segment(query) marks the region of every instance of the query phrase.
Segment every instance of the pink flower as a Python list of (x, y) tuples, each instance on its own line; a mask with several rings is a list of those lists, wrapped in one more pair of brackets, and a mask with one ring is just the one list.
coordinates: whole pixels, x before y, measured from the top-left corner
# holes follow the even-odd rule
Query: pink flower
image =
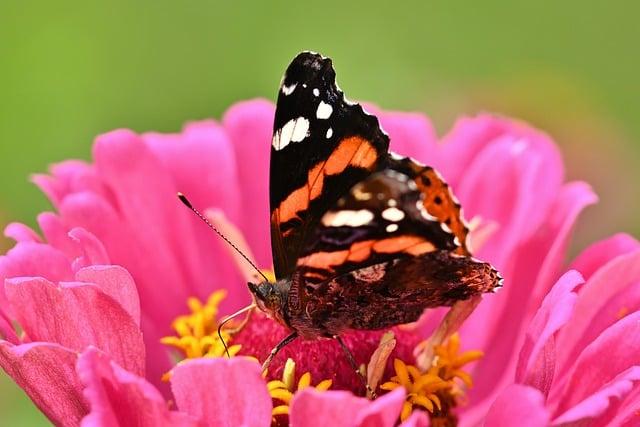
[(640, 243), (625, 235), (618, 235), (597, 244), (586, 250), (575, 262), (572, 270), (561, 277), (548, 294), (529, 326), (519, 357), (514, 383), (503, 390), (492, 406), (486, 419), (488, 425), (513, 425), (523, 418), (529, 418), (528, 426), (563, 425), (634, 425), (638, 423), (638, 410), (640, 406), (640, 273)]
[[(221, 213), (242, 232), (259, 267), (271, 268), (268, 232), (268, 159), (274, 106), (262, 100), (234, 105), (220, 123), (209, 121), (190, 124), (178, 135), (142, 134), (121, 130), (97, 137), (92, 164), (71, 160), (52, 167), (51, 174), (33, 177), (50, 199), (57, 213), (42, 213), (38, 218), (43, 237), (19, 223), (10, 225), (5, 232), (18, 243), (0, 261), (0, 276), (6, 284), (0, 292), (0, 364), (53, 422), (62, 425), (116, 425), (119, 420), (134, 420), (144, 425), (269, 425), (274, 404), (256, 363), (244, 358), (198, 358), (181, 363), (171, 371), (170, 387), (160, 379), (173, 366), (168, 349), (159, 340), (171, 333), (172, 321), (184, 312), (190, 296), (203, 301), (217, 288), (229, 291), (221, 309), (226, 314), (249, 302), (248, 290), (225, 245), (175, 199), (176, 190), (188, 194), (192, 202), (215, 216)], [(485, 355), (470, 372), (474, 383), (467, 407), (454, 409), (464, 424), (482, 421), (495, 399), (510, 399), (502, 390), (515, 388), (520, 403), (543, 407), (543, 421), (577, 407), (582, 398), (600, 390), (600, 378), (589, 384), (573, 383), (573, 360), (582, 357), (591, 329), (590, 323), (572, 323), (594, 272), (604, 249), (587, 251), (574, 266), (587, 280), (577, 297), (571, 317), (561, 301), (571, 301), (576, 291), (568, 285), (551, 287), (561, 277), (565, 247), (579, 212), (596, 198), (585, 183), (564, 183), (562, 162), (557, 149), (546, 135), (512, 120), (486, 115), (462, 120), (439, 142), (428, 120), (419, 114), (375, 112), (392, 139), (392, 149), (437, 167), (452, 186), (470, 218), (479, 225), (471, 237), (480, 248), (476, 255), (498, 266), (506, 280), (501, 293), (486, 297), (460, 332), (464, 349), (480, 349)], [(281, 378), (288, 356), (296, 361), (298, 376), (308, 371), (313, 381), (332, 379), (334, 391), (320, 392), (308, 389), (295, 393), (288, 408), (291, 425), (393, 425), (407, 404), (401, 387), (371, 402), (351, 394), (364, 392), (337, 345), (330, 340), (291, 343), (274, 361), (268, 377)], [(233, 337), (232, 344), (240, 344), (239, 353), (263, 358), (285, 333), (284, 328), (256, 314), (243, 331)], [(568, 341), (558, 348), (556, 382), (564, 386), (551, 394), (555, 407), (547, 407), (540, 396), (538, 362), (524, 362), (547, 348), (549, 339)], [(395, 328), (397, 344), (386, 369), (385, 382), (392, 375), (394, 358), (413, 364), (413, 348), (430, 333), (441, 312), (427, 314), (417, 329)], [(381, 332), (356, 332), (344, 338), (359, 363), (366, 363), (380, 341)], [(609, 290), (612, 299), (626, 298), (634, 286), (620, 285)], [(405, 425), (426, 425), (425, 414), (416, 410)], [(502, 405), (513, 414), (529, 406)], [(11, 325), (16, 320), (24, 332), (16, 335)], [(622, 397), (622, 385), (615, 385), (610, 392)], [(607, 411), (615, 410), (601, 399), (597, 403)], [(528, 340), (547, 336), (537, 347)], [(601, 319), (607, 305), (591, 317)], [(630, 351), (629, 366), (638, 360)], [(576, 275), (568, 275), (557, 283), (565, 283)]]

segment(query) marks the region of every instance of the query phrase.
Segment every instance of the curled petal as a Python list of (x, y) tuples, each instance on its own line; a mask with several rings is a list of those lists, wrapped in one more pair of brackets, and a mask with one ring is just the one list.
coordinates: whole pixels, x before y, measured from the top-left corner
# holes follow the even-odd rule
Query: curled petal
[(516, 376), (516, 381), (537, 388), (546, 396), (551, 386), (556, 368), (555, 357), (556, 352), (554, 336), (567, 322), (572, 314), (577, 295), (574, 291), (583, 281), (582, 275), (575, 271), (570, 271), (563, 275), (545, 298), (540, 308), (530, 323), (520, 355)]
[[(620, 320), (608, 328), (587, 346), (579, 355), (567, 375), (562, 394), (559, 391), (558, 404), (555, 413), (559, 414), (567, 411), (598, 391), (606, 384), (611, 382), (622, 373), (637, 365), (640, 352), (640, 310)], [(607, 355), (615, 355), (615, 357), (607, 357)], [(603, 358), (606, 358), (606, 363), (603, 363)]]
[(110, 296), (119, 303), (122, 307), (132, 318), (139, 327), (140, 323), (140, 304), (136, 286), (131, 276), (128, 271), (121, 267), (112, 265), (93, 265), (80, 269), (76, 274), (76, 280), (80, 282), (92, 283), (96, 285), (105, 293)]
[(9, 224), (5, 227), (4, 234), (8, 238), (12, 239), (17, 242), (27, 242), (42, 243), (40, 236), (32, 229), (24, 224), (15, 222)]
[(141, 333), (136, 323), (120, 304), (96, 286), (83, 283), (68, 283), (58, 286), (42, 278), (9, 279), (5, 285), (8, 299), (16, 313), (16, 318), (27, 335), (33, 341), (42, 341), (56, 343), (75, 351), (80, 352), (92, 345), (104, 351), (120, 364), (136, 374), (144, 375), (144, 356), (145, 352)]
[(72, 240), (77, 243), (83, 254), (74, 261), (74, 271), (84, 266), (93, 265), (103, 265), (110, 264), (110, 259), (104, 246), (93, 234), (82, 228), (76, 227), (69, 232), (69, 235)]
[(562, 425), (596, 419), (602, 415), (610, 408), (627, 396), (640, 381), (640, 366), (635, 366), (617, 376), (614, 380), (606, 384), (597, 391), (566, 411), (553, 420), (553, 425)]
[(82, 426), (119, 426), (124, 425), (151, 426), (197, 426), (195, 420), (190, 419), (186, 414), (170, 411), (164, 399), (158, 390), (144, 379), (124, 369), (108, 358), (108, 356), (94, 348), (89, 348), (79, 358), (77, 364), (78, 375), (85, 387), (84, 395), (91, 408), (90, 412), (82, 421)]

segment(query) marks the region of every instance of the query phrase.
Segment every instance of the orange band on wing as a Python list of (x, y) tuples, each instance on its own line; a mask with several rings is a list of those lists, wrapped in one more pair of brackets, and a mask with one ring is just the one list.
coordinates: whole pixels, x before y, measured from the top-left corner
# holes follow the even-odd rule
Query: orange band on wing
[(274, 214), (278, 224), (288, 221), (296, 217), (296, 213), (307, 209), (311, 201), (317, 198), (322, 194), (325, 176), (341, 174), (349, 166), (371, 170), (378, 159), (378, 154), (369, 141), (360, 137), (354, 136), (342, 140), (327, 160), (316, 165), (308, 173), (307, 182), (301, 187), (292, 192), (286, 199), (282, 201)]
[(405, 253), (415, 256), (434, 251), (435, 247), (432, 243), (419, 236), (406, 235), (379, 240), (367, 240), (354, 243), (346, 250), (342, 250), (330, 252), (316, 252), (298, 260), (297, 265), (319, 269), (323, 269), (330, 272), (338, 266), (342, 265), (347, 262), (358, 263), (366, 261), (374, 252), (380, 254)]

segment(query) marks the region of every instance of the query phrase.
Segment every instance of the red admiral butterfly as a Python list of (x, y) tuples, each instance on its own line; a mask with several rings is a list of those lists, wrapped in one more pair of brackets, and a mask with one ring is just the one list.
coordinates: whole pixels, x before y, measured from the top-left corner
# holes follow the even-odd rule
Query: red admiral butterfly
[(472, 258), (466, 243), (468, 230), (463, 221), (459, 204), (440, 175), (432, 168), (388, 152), (389, 138), (381, 129), (377, 118), (365, 112), (361, 106), (347, 100), (337, 85), (331, 59), (315, 53), (302, 52), (291, 62), (283, 78), (278, 97), (271, 151), (270, 181), (271, 237), (276, 283), (248, 284), (259, 308), (293, 332), (273, 353), (270, 360), (281, 347), (295, 338), (338, 337), (347, 329), (374, 330), (416, 321), (426, 308), (446, 306), (498, 288), (501, 284), (501, 277), (490, 265)]
[[(271, 150), (270, 182), (271, 238), (276, 282), (248, 283), (256, 303), (235, 314), (245, 312), (257, 307), (292, 331), (272, 352), (263, 366), (264, 370), (280, 349), (299, 336), (304, 338), (331, 337), (337, 339), (345, 351), (353, 368), (358, 370), (351, 354), (340, 338), (340, 333), (350, 329), (375, 330), (416, 321), (427, 307), (453, 306), (459, 315), (446, 319), (435, 334), (444, 337), (473, 309), (481, 293), (493, 291), (501, 286), (501, 277), (490, 265), (472, 258), (467, 245), (468, 230), (463, 221), (459, 204), (442, 178), (433, 168), (388, 152), (389, 138), (381, 129), (377, 118), (365, 112), (359, 104), (349, 102), (337, 86), (331, 60), (315, 53), (303, 52), (296, 57), (286, 70), (279, 90)], [(197, 213), (182, 195), (183, 202)]]

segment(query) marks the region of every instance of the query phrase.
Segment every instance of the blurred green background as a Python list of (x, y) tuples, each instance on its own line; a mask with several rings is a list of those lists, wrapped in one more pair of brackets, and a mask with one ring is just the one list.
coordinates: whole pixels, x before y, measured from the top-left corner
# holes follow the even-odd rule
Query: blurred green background
[[(487, 110), (520, 117), (549, 132), (563, 148), (570, 178), (588, 179), (601, 197), (601, 203), (582, 218), (574, 248), (621, 229), (639, 235), (640, 129), (640, 58), (638, 54), (640, 3), (629, 1), (450, 2), (446, 1), (351, 2), (328, 0), (318, 2), (120, 1), (112, 2), (1, 0), (0, 13), (0, 226), (17, 219), (33, 225), (36, 213), (49, 208), (45, 198), (27, 181), (30, 173), (44, 171), (50, 163), (69, 158), (89, 158), (93, 136), (117, 127), (177, 132), (186, 120), (220, 116), (233, 101), (260, 96), (273, 99), (283, 70), (296, 52), (309, 48), (334, 58), (341, 85), (352, 99), (365, 99), (387, 108), (424, 111), (432, 117), (440, 133), (447, 131), (456, 116)], [(5, 375), (0, 373), (0, 426), (46, 425), (46, 421)], [(0, 244), (5, 250), (10, 243), (4, 240)]]

